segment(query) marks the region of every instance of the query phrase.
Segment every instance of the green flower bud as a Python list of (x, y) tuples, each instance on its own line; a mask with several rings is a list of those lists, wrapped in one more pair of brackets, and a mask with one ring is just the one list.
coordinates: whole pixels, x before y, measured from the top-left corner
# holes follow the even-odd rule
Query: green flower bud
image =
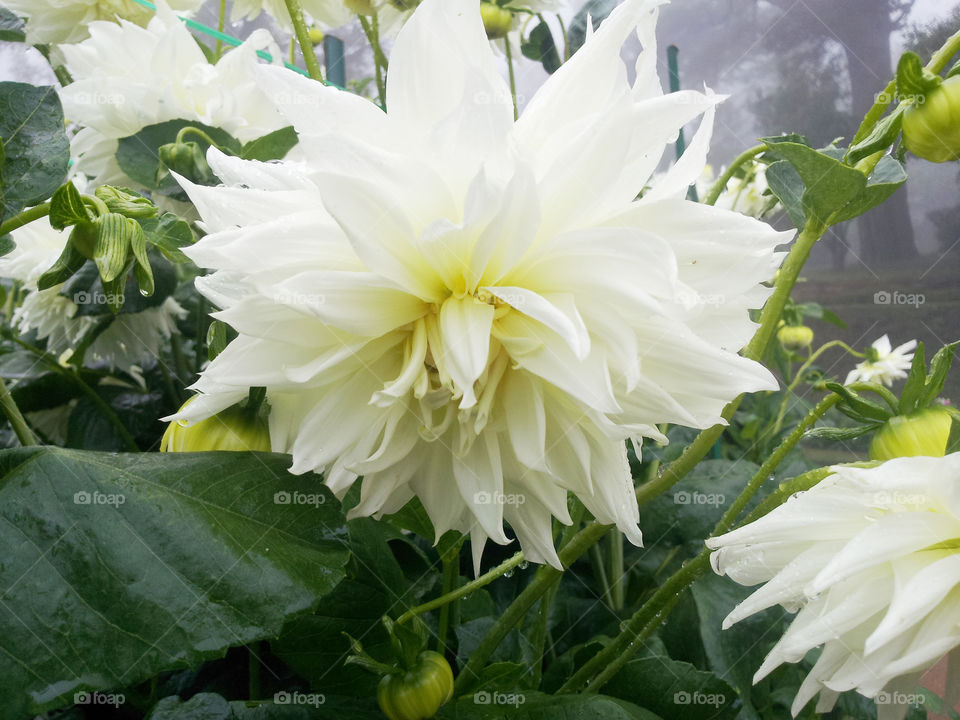
[(360, 15), (370, 16), (376, 13), (376, 9), (372, 0), (344, 0), (345, 6), (351, 11)]
[[(267, 419), (257, 412), (252, 412), (235, 405), (211, 417), (188, 426), (184, 421), (174, 421), (169, 424), (162, 438), (160, 450), (164, 452), (240, 451), (256, 451), (271, 452), (271, 446)], [(184, 409), (194, 398), (190, 398), (183, 406)]]
[(778, 330), (777, 337), (782, 346), (787, 350), (795, 352), (810, 347), (814, 338), (814, 334), (811, 328), (804, 326), (795, 326), (785, 325)]
[(927, 456), (941, 457), (945, 455), (952, 422), (952, 416), (949, 410), (941, 406), (931, 406), (905, 416), (895, 416), (891, 418), (874, 433), (869, 449), (869, 459), (884, 461), (900, 457)]
[(936, 88), (925, 94), (922, 102), (918, 102), (907, 109), (904, 113), (902, 124), (903, 140), (907, 149), (915, 155), (930, 161), (940, 163), (955, 160), (960, 156), (960, 76), (954, 76), (945, 80)]
[(487, 36), (490, 40), (506, 37), (512, 26), (512, 15), (509, 11), (490, 2), (481, 2), (480, 6), (481, 16)]
[(214, 179), (214, 175), (206, 161), (203, 151), (198, 143), (193, 141), (178, 143), (169, 143), (159, 147), (158, 154), (161, 164), (157, 172), (157, 184), (166, 179), (170, 171), (174, 171), (194, 182), (200, 184), (208, 184)]
[(152, 218), (157, 216), (158, 212), (157, 208), (147, 199), (138, 195), (134, 191), (124, 188), (120, 188), (108, 185), (97, 187), (94, 193), (96, 197), (103, 201), (111, 212), (118, 213), (130, 218)]
[(377, 692), (378, 703), (381, 709), (390, 720), (426, 720), (433, 717), (439, 708), (452, 697), (454, 679), (450, 666), (443, 656), (434, 651), (423, 651), (417, 658), (416, 664), (408, 671), (386, 675), (380, 681)]

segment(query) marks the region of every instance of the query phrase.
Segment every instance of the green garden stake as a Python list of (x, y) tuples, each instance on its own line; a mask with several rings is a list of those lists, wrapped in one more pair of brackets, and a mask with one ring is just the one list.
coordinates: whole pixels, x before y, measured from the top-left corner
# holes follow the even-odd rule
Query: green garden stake
[[(673, 93), (680, 90), (680, 82), (678, 66), (678, 49), (676, 45), (670, 45), (667, 49), (667, 53), (669, 77), (669, 92)], [(679, 159), (685, 151), (685, 139), (683, 127), (681, 128), (676, 141), (675, 146), (676, 158)], [(691, 185), (688, 189), (687, 195), (687, 199), (698, 202), (699, 200), (695, 186)]]
[(346, 88), (346, 79), (344, 49), (344, 42), (339, 38), (332, 35), (325, 35), (323, 41), (323, 47), (325, 63), (325, 75), (327, 84), (342, 88)]

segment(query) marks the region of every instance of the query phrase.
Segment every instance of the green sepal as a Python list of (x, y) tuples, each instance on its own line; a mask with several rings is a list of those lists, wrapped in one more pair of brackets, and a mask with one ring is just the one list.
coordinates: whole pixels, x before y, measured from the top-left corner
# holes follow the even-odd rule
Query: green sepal
[(98, 233), (93, 257), (106, 290), (106, 284), (118, 278), (128, 266), (128, 257), (130, 249), (130, 242), (133, 231), (131, 225), (140, 229), (136, 222), (118, 213), (106, 213), (96, 220)]
[(854, 411), (864, 417), (875, 421), (884, 422), (892, 416), (891, 411), (877, 404), (865, 399), (860, 395), (841, 384), (834, 382), (827, 382), (825, 385), (827, 389), (841, 396), (842, 402)]
[[(64, 282), (74, 275), (86, 261), (85, 257), (78, 251), (71, 240), (65, 246), (61, 254), (50, 269), (41, 275), (37, 282), (38, 290), (44, 290), (58, 285)], [(77, 231), (76, 227), (71, 234), (71, 238)]]
[(941, 392), (945, 383), (947, 375), (952, 364), (957, 346), (960, 345), (960, 341), (946, 344), (932, 358), (923, 391), (918, 400), (917, 407), (921, 408), (929, 406), (934, 402)]
[(57, 189), (52, 196), (49, 217), (50, 225), (57, 230), (63, 230), (67, 227), (92, 220), (90, 214), (79, 192), (70, 180)]
[(923, 392), (927, 379), (925, 356), (925, 348), (923, 342), (919, 342), (913, 356), (911, 369), (905, 383), (899, 402), (899, 414), (906, 415), (914, 411), (918, 406), (918, 402)]
[(854, 439), (875, 430), (882, 425), (878, 423), (849, 428), (829, 427), (818, 427), (807, 430), (804, 434), (804, 438), (816, 438), (839, 441)]
[(130, 261), (120, 275), (109, 281), (102, 281), (106, 302), (112, 314), (118, 315), (125, 302), (126, 277), (127, 273), (132, 262)]
[(227, 344), (227, 327), (225, 323), (219, 320), (213, 320), (208, 327), (206, 338), (208, 358), (212, 362), (225, 348)]
[(105, 203), (110, 211), (121, 214), (129, 218), (144, 219), (157, 217), (158, 209), (151, 201), (126, 188), (105, 185), (97, 188), (94, 193), (96, 197)]
[(132, 220), (131, 230), (130, 245), (135, 263), (134, 268), (134, 273), (140, 292), (143, 296), (148, 297), (153, 294), (155, 287), (152, 267), (147, 256), (147, 242), (145, 233), (138, 223)]
[(893, 112), (883, 118), (875, 125), (867, 136), (858, 142), (850, 146), (845, 157), (845, 163), (852, 165), (867, 157), (892, 145), (901, 131), (904, 108), (898, 106)]
[(909, 51), (903, 54), (898, 63), (896, 75), (896, 82), (897, 94), (901, 101), (910, 99), (922, 101), (928, 93), (938, 88), (942, 82), (939, 76), (925, 69), (922, 61), (916, 53)]

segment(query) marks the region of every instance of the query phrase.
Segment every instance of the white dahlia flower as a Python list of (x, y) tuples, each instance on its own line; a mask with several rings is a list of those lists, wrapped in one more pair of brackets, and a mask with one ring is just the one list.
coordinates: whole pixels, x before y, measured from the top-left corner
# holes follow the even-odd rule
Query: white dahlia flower
[[(510, 96), (485, 36), (475, 0), (425, 0), (398, 35), (389, 70), (387, 114), (368, 101), (280, 69), (261, 68), (260, 76), (300, 134), (306, 161), (264, 164), (209, 153), (209, 161), (227, 186), (213, 189), (182, 181), (210, 233), (186, 252), (201, 266), (217, 270), (197, 284), (239, 334), (195, 384), (202, 394), (179, 418), (199, 420), (243, 398), (249, 386), (267, 387), (273, 450), (293, 454), (293, 472), (324, 471), (326, 483), (340, 496), (362, 475), (361, 499), (352, 516), (393, 513), (417, 495), (440, 535), (451, 528), (471, 533), (476, 563), (486, 539), (507, 543), (502, 521), (510, 523), (530, 561), (559, 563), (552, 541), (551, 516), (568, 523), (567, 494), (573, 491), (600, 522), (616, 524), (635, 544), (642, 540), (624, 440), (646, 436), (664, 440), (654, 425), (665, 422), (705, 428), (721, 421), (722, 407), (740, 393), (777, 387), (767, 369), (736, 354), (756, 329), (747, 311), (762, 305), (781, 257), (774, 248), (791, 237), (751, 218), (685, 201), (682, 196), (705, 162), (717, 96), (689, 91), (663, 96), (658, 79), (653, 35), (658, 2), (630, 0), (620, 5), (572, 59), (549, 78), (514, 124)], [(634, 200), (682, 125), (705, 112), (701, 128), (681, 162), (639, 202)], [(619, 51), (635, 28), (644, 44), (632, 87)]]
[[(102, 320), (103, 316), (78, 316), (77, 299), (61, 295), (62, 284), (41, 291), (37, 290), (37, 279), (55, 263), (65, 246), (70, 232), (52, 229), (47, 219), (42, 218), (11, 232), (17, 247), (12, 252), (0, 258), (0, 276), (21, 281), (28, 293), (15, 312), (11, 322), (23, 334), (35, 329), (38, 339), (45, 341), (47, 350), (57, 356), (73, 350), (88, 331)], [(88, 365), (103, 363), (126, 372), (136, 379), (140, 379), (139, 365), (147, 358), (158, 356), (162, 344), (176, 331), (175, 320), (186, 312), (171, 297), (160, 305), (137, 313), (120, 314), (87, 348), (83, 361)]]
[(837, 466), (826, 479), (753, 523), (708, 541), (714, 571), (744, 585), (765, 584), (729, 613), (723, 628), (778, 603), (798, 615), (754, 676), (755, 683), (784, 662), (800, 662), (809, 651), (822, 645), (823, 649), (795, 698), (792, 709), (794, 716), (819, 692), (818, 713), (830, 711), (842, 691), (853, 690), (877, 700), (881, 720), (902, 718), (909, 707), (896, 699), (908, 696), (921, 674), (960, 642), (960, 453), (939, 457), (895, 458), (871, 469)]
[(115, 159), (118, 139), (135, 134), (148, 125), (176, 119), (196, 121), (225, 130), (244, 143), (284, 127), (286, 123), (254, 81), (252, 69), (257, 63), (256, 51), (271, 46), (278, 63), (280, 55), (266, 30), (256, 30), (244, 44), (227, 52), (216, 65), (209, 64), (191, 33), (163, 1), (158, 0), (157, 14), (145, 29), (128, 22), (115, 23), (99, 22), (90, 24), (90, 38), (78, 44), (60, 46), (74, 82), (59, 91), (67, 118), (83, 127), (72, 140), (72, 154), (79, 159), (79, 168), (98, 184), (136, 185), (118, 166)]
[[(89, 37), (89, 25), (96, 21), (116, 22), (120, 18), (144, 27), (155, 14), (152, 10), (131, 0), (4, 0), (2, 6), (27, 19), (26, 34), (28, 44), (39, 44), (75, 43)], [(202, 0), (170, 0), (170, 7), (180, 11), (194, 11), (202, 4)]]
[(895, 380), (906, 378), (912, 365), (913, 352), (917, 345), (917, 340), (912, 340), (893, 349), (887, 334), (873, 342), (867, 353), (867, 358), (856, 366), (847, 376), (845, 384), (849, 384), (860, 381), (865, 382), (876, 382), (890, 387)]

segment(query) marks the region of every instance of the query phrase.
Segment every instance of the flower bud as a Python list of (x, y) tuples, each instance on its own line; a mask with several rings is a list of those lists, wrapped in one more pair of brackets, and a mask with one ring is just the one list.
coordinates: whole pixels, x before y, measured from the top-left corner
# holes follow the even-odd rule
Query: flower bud
[(158, 156), (161, 162), (157, 172), (157, 180), (158, 184), (166, 178), (170, 171), (175, 171), (195, 183), (202, 184), (208, 184), (214, 179), (214, 175), (206, 161), (203, 151), (198, 143), (193, 141), (178, 143), (169, 143), (158, 147)]
[(358, 14), (367, 16), (375, 14), (376, 9), (372, 0), (344, 0), (344, 4), (350, 11)]
[(129, 218), (152, 218), (157, 216), (158, 212), (156, 207), (147, 199), (138, 195), (132, 191), (125, 188), (120, 188), (108, 185), (97, 187), (94, 193), (96, 197), (103, 201), (111, 212), (121, 214)]
[[(213, 416), (190, 425), (181, 420), (175, 420), (168, 425), (161, 442), (160, 452), (244, 451), (258, 451), (269, 452), (271, 448), (270, 438), (267, 420), (259, 413), (250, 411), (235, 405)], [(185, 403), (181, 409), (186, 408), (193, 398)]]
[(316, 27), (308, 29), (308, 35), (310, 40), (312, 44), (317, 45), (323, 42), (324, 38), (324, 34), (322, 30)]
[(900, 457), (927, 456), (941, 457), (945, 455), (953, 418), (949, 410), (941, 406), (931, 406), (905, 416), (894, 416), (876, 431), (870, 443), (869, 452), (870, 459), (884, 461)]
[(795, 326), (785, 325), (778, 330), (777, 337), (782, 346), (787, 350), (795, 352), (810, 347), (813, 341), (814, 335), (812, 329), (806, 326)]
[(480, 6), (481, 16), (487, 36), (491, 40), (506, 37), (512, 25), (512, 15), (509, 11), (490, 2), (481, 2)]
[(903, 140), (906, 147), (913, 154), (930, 161), (940, 163), (955, 160), (960, 156), (960, 76), (953, 76), (945, 80), (936, 88), (925, 94), (922, 102), (918, 102), (907, 109), (904, 113), (902, 124)]

